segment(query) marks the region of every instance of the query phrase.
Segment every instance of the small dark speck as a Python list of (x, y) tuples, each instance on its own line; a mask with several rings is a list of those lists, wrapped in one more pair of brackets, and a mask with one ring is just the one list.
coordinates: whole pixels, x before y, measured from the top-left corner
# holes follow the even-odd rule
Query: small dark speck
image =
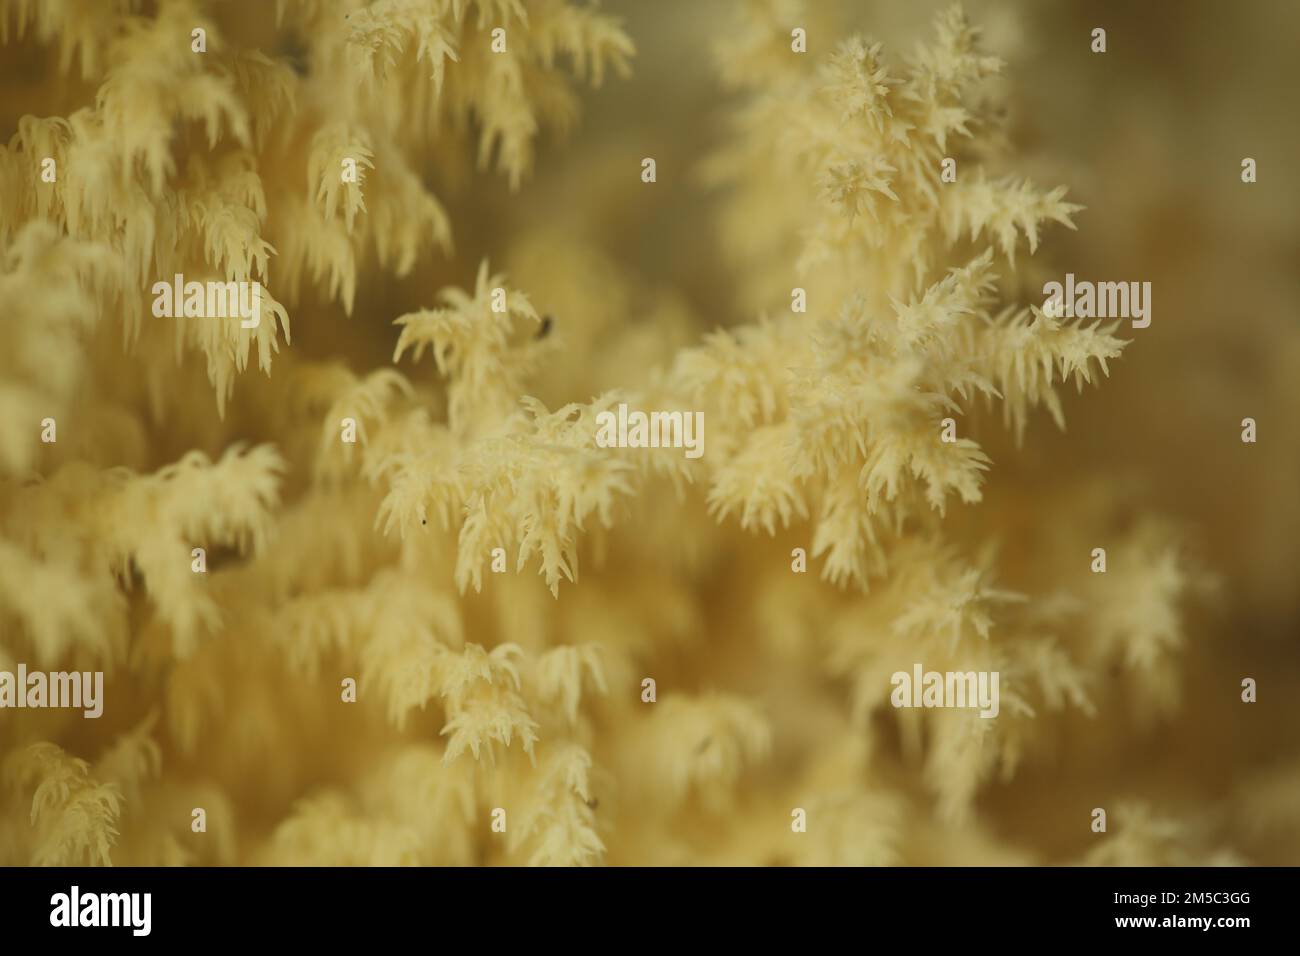
[(592, 809), (598, 808), (599, 802), (598, 798), (593, 798), (587, 802), (587, 806)]
[(711, 737), (706, 737), (701, 741), (696, 750), (697, 755), (703, 753), (710, 745), (712, 741)]
[(550, 332), (553, 326), (554, 321), (551, 315), (544, 315), (542, 321), (541, 326), (537, 334), (536, 338), (540, 340), (546, 337)]

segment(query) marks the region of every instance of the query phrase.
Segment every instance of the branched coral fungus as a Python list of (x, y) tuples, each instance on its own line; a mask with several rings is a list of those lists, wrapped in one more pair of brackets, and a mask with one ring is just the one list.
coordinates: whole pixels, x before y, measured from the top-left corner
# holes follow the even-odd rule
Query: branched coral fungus
[[(714, 50), (726, 120), (693, 163), (702, 198), (689, 228), (714, 236), (712, 274), (729, 276), (728, 320), (638, 272), (617, 215), (670, 185), (636, 177), (643, 146), (552, 143), (577, 125), (582, 87), (630, 74), (634, 42), (617, 17), (577, 0), (279, 0), (273, 5), (174, 0), (85, 4), (0, 0), (0, 39), (35, 81), (0, 100), (15, 130), (0, 156), (0, 666), (106, 674), (102, 718), (41, 705), (0, 709), (0, 864), (863, 864), (1227, 859), (1219, 834), (1152, 812), (1140, 794), (1114, 811), (1121, 833), (1106, 848), (1077, 839), (1007, 834), (998, 795), (1041, 785), (1063, 740), (1094, 734), (1100, 747), (1178, 711), (1187, 604), (1214, 585), (1171, 520), (1130, 520), (1124, 495), (1077, 484), (1064, 508), (1035, 477), (1032, 432), (1066, 422), (1065, 387), (1100, 383), (1128, 347), (1117, 322), (1063, 317), (1032, 302), (1032, 261), (1082, 212), (1061, 187), (1036, 186), (1008, 128), (1007, 70), (959, 8), (945, 9), (910, 56), (792, 0), (738, 3)], [(928, 672), (995, 676), (992, 707), (929, 703)], [(207, 315), (188, 282), (257, 288), (256, 306)], [(598, 427), (629, 408), (655, 410), (646, 441), (597, 441)], [(534, 171), (589, 198), (540, 200), (528, 184)], [(681, 415), (701, 416), (702, 457), (682, 453)], [(1088, 573), (1088, 553), (1099, 540), (1119, 573)], [(789, 41), (799, 24), (815, 25), (806, 52)]]

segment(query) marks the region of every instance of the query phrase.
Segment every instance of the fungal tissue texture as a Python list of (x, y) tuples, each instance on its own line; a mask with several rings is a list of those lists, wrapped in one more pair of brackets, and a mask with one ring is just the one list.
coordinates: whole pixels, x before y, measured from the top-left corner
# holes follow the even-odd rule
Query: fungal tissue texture
[(1184, 865), (1300, 863), (1300, 597), (1297, 276), (1275, 250), (1296, 247), (1295, 129), (1251, 124), (1286, 107), (1269, 54), (1189, 104), (1207, 36), (1276, 48), (1297, 17), (1279, 9), (1220, 25), (1214, 4), (1178, 4), (1162, 37), (1142, 10), (1071, 5), (664, 0), (0, 0), (0, 865)]

